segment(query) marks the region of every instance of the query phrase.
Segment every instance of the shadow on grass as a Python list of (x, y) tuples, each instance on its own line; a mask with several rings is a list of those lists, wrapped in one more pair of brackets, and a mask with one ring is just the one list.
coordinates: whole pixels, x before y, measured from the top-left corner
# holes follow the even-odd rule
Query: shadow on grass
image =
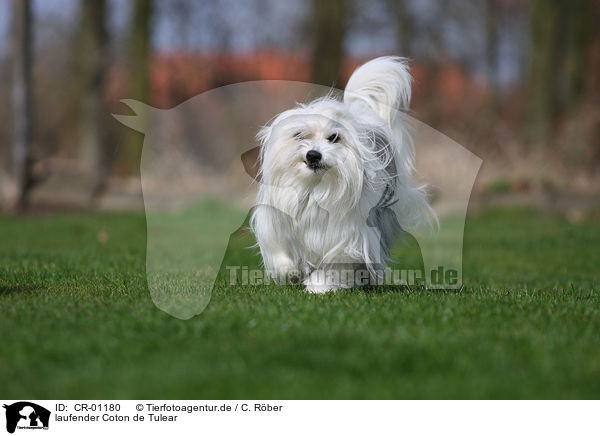
[(42, 291), (46, 289), (38, 286), (18, 285), (11, 285), (13, 286), (5, 285), (0, 285), (0, 296), (15, 294), (26, 293), (34, 291)]
[(372, 294), (399, 293), (432, 293), (453, 295), (463, 292), (463, 288), (455, 289), (430, 289), (423, 285), (392, 285), (382, 284), (384, 285), (372, 286), (367, 286), (351, 289), (354, 291), (362, 292)]

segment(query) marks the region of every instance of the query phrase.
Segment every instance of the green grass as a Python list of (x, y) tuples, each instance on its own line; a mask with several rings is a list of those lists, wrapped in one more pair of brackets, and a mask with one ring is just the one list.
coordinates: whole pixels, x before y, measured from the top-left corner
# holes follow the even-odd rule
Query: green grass
[[(345, 292), (322, 296), (308, 295), (292, 288), (260, 287), (228, 287), (215, 290), (206, 311), (189, 321), (180, 321), (158, 310), (151, 302), (145, 279), (145, 221), (142, 215), (76, 214), (21, 218), (0, 217), (0, 398), (526, 398), (598, 398), (600, 394), (600, 297), (598, 274), (600, 227), (597, 222), (569, 223), (558, 218), (527, 210), (492, 210), (469, 217), (465, 231), (464, 288), (458, 291)], [(227, 223), (227, 208), (213, 208), (217, 219)]]

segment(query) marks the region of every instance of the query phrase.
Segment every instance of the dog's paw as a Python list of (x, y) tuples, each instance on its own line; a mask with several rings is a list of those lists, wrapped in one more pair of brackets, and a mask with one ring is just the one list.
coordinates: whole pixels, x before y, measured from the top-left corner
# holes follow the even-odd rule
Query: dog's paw
[(306, 285), (305, 292), (313, 294), (323, 294), (331, 292), (335, 292), (339, 289), (336, 287), (329, 286), (323, 285)]
[(295, 263), (286, 255), (280, 254), (273, 258), (273, 268), (270, 274), (278, 284), (295, 284), (300, 282), (302, 275)]
[(316, 294), (322, 294), (330, 292), (334, 292), (338, 290), (339, 286), (335, 284), (327, 282), (327, 275), (323, 271), (317, 270), (312, 272), (308, 278), (304, 282), (306, 292)]

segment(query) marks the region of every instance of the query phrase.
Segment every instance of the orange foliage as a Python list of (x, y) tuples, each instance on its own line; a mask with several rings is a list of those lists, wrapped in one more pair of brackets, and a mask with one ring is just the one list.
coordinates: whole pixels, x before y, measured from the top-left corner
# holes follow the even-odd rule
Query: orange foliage
[[(182, 53), (158, 53), (153, 56), (151, 67), (151, 87), (150, 104), (162, 108), (172, 107), (198, 94), (217, 87), (239, 82), (254, 80), (289, 80), (306, 82), (310, 81), (311, 61), (307, 54), (284, 53), (271, 51), (262, 51), (249, 53)], [(429, 77), (424, 66), (416, 62), (412, 62), (411, 67), (414, 79), (413, 94), (417, 101), (424, 95), (434, 95), (442, 103), (442, 110), (451, 112), (461, 105), (465, 98), (484, 98), (487, 93), (486, 89), (456, 64), (445, 64), (437, 66), (434, 77)], [(126, 97), (126, 85), (127, 75), (122, 67), (117, 65), (111, 70), (108, 91), (108, 100), (113, 103)], [(368, 59), (347, 58), (341, 66), (339, 87), (343, 88), (353, 70)], [(423, 93), (426, 86), (429, 92)]]

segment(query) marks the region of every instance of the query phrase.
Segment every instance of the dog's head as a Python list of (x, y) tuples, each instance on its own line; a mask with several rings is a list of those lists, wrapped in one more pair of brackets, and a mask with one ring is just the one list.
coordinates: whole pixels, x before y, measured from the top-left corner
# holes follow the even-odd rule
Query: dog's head
[(392, 126), (399, 109), (407, 107), (410, 99), (410, 77), (405, 59), (386, 57), (368, 62), (356, 70), (350, 79), (342, 101), (330, 95), (281, 113), (269, 124), (261, 129), (258, 136), (261, 143), (260, 162), (260, 171), (263, 183), (284, 187), (294, 187), (318, 197), (322, 203), (338, 205), (345, 208), (355, 208), (366, 190), (379, 191), (385, 186), (386, 180), (397, 177), (396, 163), (398, 150), (409, 144), (398, 144), (399, 138), (392, 133)]

